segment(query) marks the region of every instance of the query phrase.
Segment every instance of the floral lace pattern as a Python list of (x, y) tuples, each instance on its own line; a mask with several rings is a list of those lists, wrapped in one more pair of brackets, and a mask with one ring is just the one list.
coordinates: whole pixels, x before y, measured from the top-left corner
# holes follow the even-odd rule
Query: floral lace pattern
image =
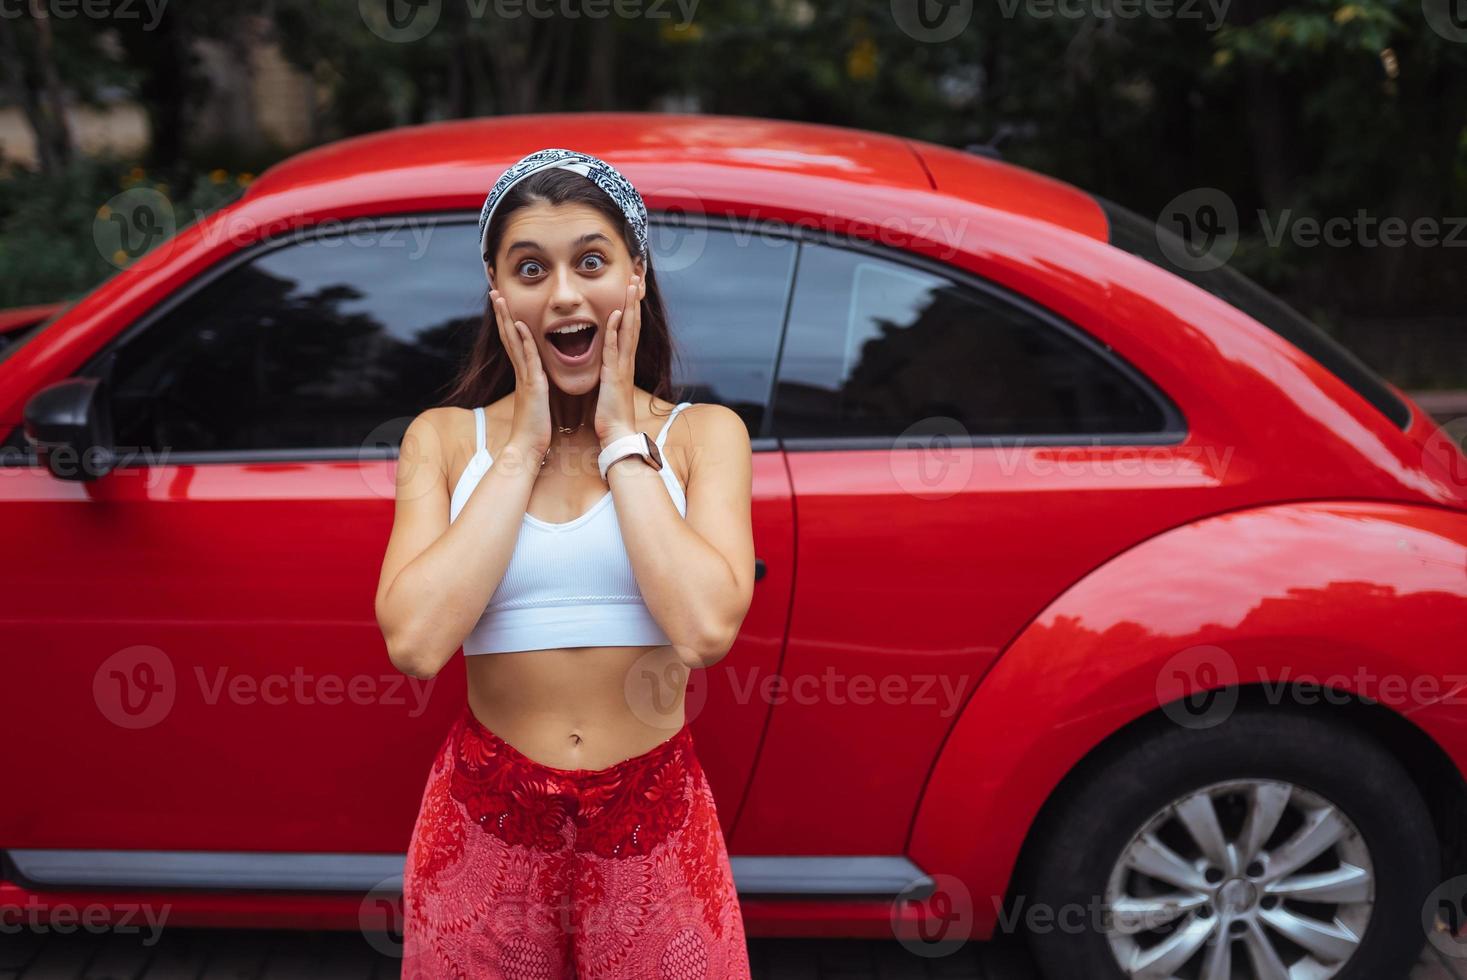
[(750, 976), (744, 927), (713, 795), (698, 761), (688, 726), (647, 752), (602, 770), (562, 770), (534, 762), (482, 725), (466, 706), (434, 758), (410, 844), (404, 878), (403, 978), (590, 978), (631, 977), (664, 980)]

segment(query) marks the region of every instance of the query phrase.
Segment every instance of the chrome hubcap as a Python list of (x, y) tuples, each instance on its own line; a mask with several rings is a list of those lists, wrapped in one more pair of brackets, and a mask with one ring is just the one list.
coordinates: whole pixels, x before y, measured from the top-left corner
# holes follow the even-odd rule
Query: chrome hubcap
[(1322, 980), (1336, 975), (1358, 950), (1374, 902), (1374, 874), (1367, 847), (1351, 821), (1331, 803), (1311, 791), (1283, 781), (1252, 779), (1216, 783), (1180, 799), (1154, 814), (1124, 848), (1107, 882), (1104, 911), (1110, 948), (1124, 973), (1137, 980)]

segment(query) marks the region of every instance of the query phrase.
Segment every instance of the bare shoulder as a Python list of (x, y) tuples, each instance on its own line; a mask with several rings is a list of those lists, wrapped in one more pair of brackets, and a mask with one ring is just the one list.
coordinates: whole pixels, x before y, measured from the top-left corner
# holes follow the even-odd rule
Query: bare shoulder
[(692, 470), (695, 474), (700, 465), (731, 465), (747, 459), (751, 456), (751, 441), (747, 426), (741, 416), (728, 406), (718, 403), (694, 403), (683, 410), (677, 417), (685, 422), (685, 436)]
[[(437, 406), (425, 410), (413, 419), (404, 435), (399, 456), (399, 470), (405, 462), (434, 463), (432, 467), (419, 467), (437, 471), (446, 485), (453, 485), (479, 447), (473, 409), (455, 406)], [(501, 431), (501, 426), (508, 428), (512, 418), (499, 419), (494, 410), (502, 402), (486, 407), (485, 414), (489, 434), (485, 441), (492, 443)]]

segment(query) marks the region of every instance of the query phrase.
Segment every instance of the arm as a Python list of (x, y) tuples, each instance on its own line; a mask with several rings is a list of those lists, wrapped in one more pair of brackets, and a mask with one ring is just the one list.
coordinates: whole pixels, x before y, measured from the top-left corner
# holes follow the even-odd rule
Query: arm
[(691, 668), (711, 666), (728, 653), (751, 603), (754, 571), (752, 528), (752, 454), (747, 428), (735, 411), (713, 402), (684, 408), (673, 424), (685, 419), (692, 430), (686, 520), (679, 513), (659, 474), (637, 457), (620, 460), (606, 471), (621, 531), (638, 584), (648, 608), (676, 648), (680, 659)]
[(481, 615), (508, 566), (537, 474), (538, 462), (513, 441), (501, 451), (472, 493), (455, 521), (449, 522), (450, 502), (447, 468), (448, 444), (441, 434), (449, 428), (444, 415), (453, 409), (432, 408), (415, 418), (404, 434), (397, 467), (395, 515), (376, 594), (375, 611), (393, 665), (406, 674), (424, 679), (433, 677), (456, 652)]

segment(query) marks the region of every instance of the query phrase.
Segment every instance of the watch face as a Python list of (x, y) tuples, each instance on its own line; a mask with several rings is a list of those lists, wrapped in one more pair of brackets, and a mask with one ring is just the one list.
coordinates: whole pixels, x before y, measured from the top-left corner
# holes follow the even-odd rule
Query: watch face
[(644, 432), (643, 434), (650, 457), (651, 464), (655, 470), (660, 470), (663, 466), (663, 459), (659, 448), (654, 440), (653, 440)]

